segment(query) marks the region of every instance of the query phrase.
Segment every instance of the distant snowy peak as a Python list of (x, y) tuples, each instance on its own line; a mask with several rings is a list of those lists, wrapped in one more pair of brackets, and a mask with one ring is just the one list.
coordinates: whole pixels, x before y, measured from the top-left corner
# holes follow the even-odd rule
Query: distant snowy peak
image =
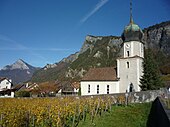
[(9, 77), (7, 78), (12, 79), (14, 85), (15, 84), (22, 83), (30, 80), (34, 72), (38, 70), (39, 69), (40, 69), (39, 67), (35, 67), (25, 62), (21, 59), (18, 60), (12, 64), (10, 65), (5, 66), (5, 67), (0, 70), (0, 77)]
[(14, 70), (15, 69), (26, 70), (30, 69), (28, 64), (26, 63), (21, 59), (18, 60), (14, 63), (12, 65), (8, 65), (1, 69), (4, 70)]

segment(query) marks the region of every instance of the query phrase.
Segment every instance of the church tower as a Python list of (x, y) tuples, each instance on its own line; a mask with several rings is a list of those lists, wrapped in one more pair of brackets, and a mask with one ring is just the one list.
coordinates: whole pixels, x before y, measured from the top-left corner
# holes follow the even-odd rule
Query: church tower
[(129, 92), (136, 91), (140, 91), (140, 86), (139, 88), (140, 83), (140, 79), (143, 74), (143, 69), (142, 64), (144, 56), (144, 44), (142, 41), (143, 36), (143, 32), (142, 31), (138, 25), (134, 23), (132, 15), (132, 2), (130, 2), (130, 22), (125, 28), (122, 34), (123, 46), (123, 53), (121, 57), (117, 59), (117, 75), (120, 80), (119, 81), (119, 92), (126, 92), (126, 90)]

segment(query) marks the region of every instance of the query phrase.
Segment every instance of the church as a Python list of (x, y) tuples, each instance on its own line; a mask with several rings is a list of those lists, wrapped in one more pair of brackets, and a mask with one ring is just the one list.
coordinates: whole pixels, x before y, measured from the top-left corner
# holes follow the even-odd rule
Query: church
[(80, 83), (81, 87), (81, 95), (94, 95), (107, 94), (122, 93), (127, 92), (140, 91), (140, 79), (143, 74), (143, 69), (142, 65), (144, 56), (144, 44), (142, 41), (143, 36), (143, 32), (142, 31), (138, 25), (134, 23), (132, 15), (132, 6), (131, 8), (130, 19), (130, 23), (126, 26), (122, 34), (122, 38), (123, 42), (122, 48), (123, 52), (121, 56), (117, 60), (117, 68), (112, 67), (98, 68), (93, 68), (89, 69), (89, 70), (82, 79)]

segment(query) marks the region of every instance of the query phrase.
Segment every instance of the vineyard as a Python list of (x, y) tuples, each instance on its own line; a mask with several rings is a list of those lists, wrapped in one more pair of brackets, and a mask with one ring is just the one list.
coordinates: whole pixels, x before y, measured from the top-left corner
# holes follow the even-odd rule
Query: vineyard
[(102, 115), (104, 112), (108, 112), (111, 110), (112, 104), (117, 103), (115, 102), (119, 101), (119, 103), (124, 103), (125, 98), (123, 96), (116, 99), (110, 96), (104, 96), (102, 97), (85, 97), (81, 98), (77, 97), (72, 97), (50, 98), (12, 98), (0, 99), (0, 127), (64, 127), (76, 127), (79, 123), (81, 121), (85, 121), (87, 115), (90, 116), (90, 119), (93, 124), (94, 117)]

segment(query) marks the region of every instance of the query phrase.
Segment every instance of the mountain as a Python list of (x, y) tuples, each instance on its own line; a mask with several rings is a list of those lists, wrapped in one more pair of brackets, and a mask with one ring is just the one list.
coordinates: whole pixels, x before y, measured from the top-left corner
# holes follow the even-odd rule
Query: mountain
[(155, 59), (157, 62), (159, 66), (161, 73), (164, 75), (170, 74), (170, 21), (166, 21), (168, 22), (163, 22), (159, 24), (154, 25), (144, 29), (144, 35), (145, 47), (148, 48), (152, 49), (154, 51)]
[[(119, 57), (122, 52), (121, 47), (123, 42), (120, 36), (97, 36), (87, 35), (80, 51), (65, 58), (58, 63), (53, 64), (51, 65), (47, 65), (43, 68), (33, 74), (32, 81), (35, 82), (56, 81), (56, 80), (63, 81), (76, 81), (80, 80), (87, 71), (92, 67), (110, 67), (108, 66), (116, 67), (116, 61), (117, 57)], [(155, 59), (158, 63), (161, 71), (163, 75), (167, 69), (168, 68), (170, 68), (170, 21), (167, 21), (144, 29), (143, 32), (144, 32), (144, 36), (143, 40), (145, 43), (145, 49), (150, 48), (154, 51), (155, 55)], [(166, 74), (170, 74), (170, 72), (166, 72)]]
[(49, 65), (49, 64), (34, 73), (32, 78), (32, 82), (37, 82), (54, 81), (58, 80), (62, 81), (69, 80), (75, 81), (79, 80), (90, 67), (96, 67), (94, 66), (100, 67), (111, 66), (115, 65), (117, 56), (119, 55), (120, 45), (122, 41), (120, 37), (112, 36), (108, 36), (104, 37), (100, 36), (95, 36), (87, 35), (83, 45), (80, 51), (75, 53), (76, 54), (72, 54), (66, 58), (63, 59), (58, 63), (53, 64)]
[(30, 80), (34, 72), (40, 68), (34, 67), (25, 62), (21, 59), (20, 59), (18, 60), (14, 63), (10, 65), (8, 65), (4, 67), (0, 70), (0, 77), (7, 77), (13, 80), (11, 81), (15, 84), (24, 82)]

